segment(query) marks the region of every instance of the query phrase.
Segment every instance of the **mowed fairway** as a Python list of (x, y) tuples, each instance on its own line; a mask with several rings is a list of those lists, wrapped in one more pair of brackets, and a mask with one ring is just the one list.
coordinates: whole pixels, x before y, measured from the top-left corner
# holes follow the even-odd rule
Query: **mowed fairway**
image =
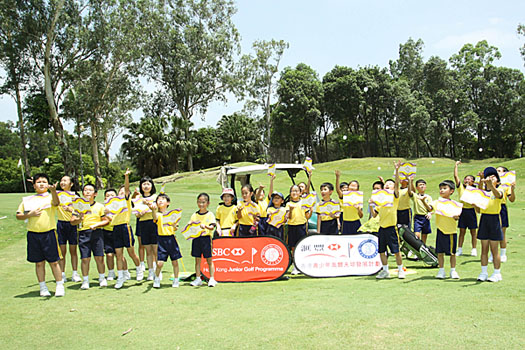
[[(91, 290), (80, 290), (80, 283), (67, 282), (65, 298), (40, 298), (33, 264), (26, 262), (25, 223), (16, 221), (14, 214), (23, 194), (0, 194), (0, 217), (8, 216), (0, 221), (0, 289), (2, 301), (0, 309), (0, 344), (2, 349), (48, 348), (53, 349), (147, 348), (182, 349), (250, 349), (254, 348), (287, 349), (347, 348), (400, 349), (435, 348), (522, 349), (525, 342), (525, 281), (523, 276), (525, 263), (525, 189), (522, 176), (525, 172), (525, 160), (488, 160), (470, 162), (460, 166), (460, 176), (476, 173), (488, 165), (504, 165), (518, 172), (517, 201), (509, 204), (510, 226), (508, 232), (508, 262), (502, 265), (503, 281), (495, 284), (476, 282), (480, 269), (480, 257), (460, 256), (457, 268), (462, 280), (435, 280), (436, 269), (425, 267), (422, 262), (404, 261), (410, 273), (405, 280), (392, 279), (377, 281), (374, 276), (322, 279), (294, 276), (288, 280), (262, 283), (221, 283), (215, 288), (193, 288), (184, 282), (179, 289), (173, 289), (168, 278), (172, 272), (170, 263), (165, 265), (162, 289), (153, 290), (151, 281), (128, 281), (122, 290), (114, 290), (112, 281), (105, 289), (98, 288), (96, 266), (91, 262)], [(335, 182), (334, 169), (341, 169), (343, 181), (358, 179), (368, 201), (372, 182), (380, 175), (386, 179), (393, 174), (392, 159), (367, 159), (344, 160), (316, 165), (313, 180), (316, 190), (323, 181)], [(196, 197), (199, 192), (208, 192), (212, 198), (210, 209), (214, 212), (219, 200), (220, 186), (216, 181), (217, 172), (193, 173), (165, 187), (172, 200), (170, 208), (183, 207), (182, 225), (187, 222), (192, 212), (197, 210)], [(452, 178), (454, 161), (441, 159), (416, 159), (418, 170), (417, 178), (427, 179), (429, 195), (438, 199), (438, 182)], [(190, 256), (190, 244), (179, 235), (185, 269), (193, 272), (193, 260)], [(287, 193), (291, 182), (286, 174), (277, 174), (276, 190)], [(251, 179), (255, 186), (261, 181), (268, 186), (268, 177), (263, 174)], [(49, 267), (45, 277), (53, 294), (55, 287)], [(468, 233), (463, 251), (470, 254), (470, 239)], [(435, 226), (429, 240), (431, 246), (435, 244)], [(67, 277), (71, 277), (71, 266), (67, 260)], [(391, 269), (396, 267), (392, 256), (389, 260)], [(103, 193), (99, 193), (97, 200), (102, 201)], [(445, 265), (448, 277), (448, 258)]]

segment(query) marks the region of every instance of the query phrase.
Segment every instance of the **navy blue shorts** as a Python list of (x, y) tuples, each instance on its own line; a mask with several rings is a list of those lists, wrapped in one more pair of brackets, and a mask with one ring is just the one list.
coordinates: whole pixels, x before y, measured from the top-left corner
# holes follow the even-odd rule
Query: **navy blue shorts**
[(59, 245), (66, 245), (68, 241), (70, 245), (78, 245), (78, 239), (77, 226), (72, 224), (68, 221), (63, 221), (59, 220), (57, 223), (57, 232)]
[(343, 212), (341, 212), (339, 218), (338, 217), (341, 232), (342, 232), (343, 226), (343, 220), (344, 222), (343, 216)]
[(160, 261), (167, 261), (168, 257), (173, 261), (180, 259), (182, 256), (178, 244), (174, 235), (169, 236), (158, 236), (158, 252), (157, 259)]
[(437, 229), (436, 244), (436, 253), (443, 253), (448, 256), (456, 254), (457, 240), (457, 233), (451, 234), (446, 234), (442, 233), (439, 229)]
[(34, 263), (40, 262), (45, 260), (49, 262), (54, 262), (59, 261), (62, 257), (61, 252), (59, 248), (57, 235), (55, 230), (50, 230), (50, 231), (39, 233), (41, 232), (35, 232), (27, 231), (27, 261)]
[(508, 210), (506, 204), (502, 204), (501, 207), (500, 215), (501, 219), (501, 227), (503, 228), (507, 228), (509, 227)]
[(354, 221), (343, 221), (342, 228), (341, 230), (343, 235), (351, 235), (358, 234), (358, 231), (361, 226), (361, 224), (360, 220), (356, 220)]
[[(320, 221), (320, 234), (332, 235), (336, 235), (339, 234), (339, 227), (338, 220), (339, 219), (335, 218), (334, 219), (325, 221)], [(318, 220), (320, 220), (319, 216), (318, 215)]]
[(378, 242), (379, 240), (379, 253), (385, 253), (388, 245), (390, 252), (394, 254), (399, 252), (399, 238), (397, 232), (396, 226), (390, 226), (385, 228), (380, 227), (378, 233), (379, 237)]
[(268, 224), (266, 228), (266, 234), (267, 236), (271, 236), (279, 238), (282, 240), (284, 239), (284, 226), (277, 228), (274, 226)]
[(258, 225), (258, 235), (266, 235), (266, 231), (268, 226), (267, 221), (267, 217), (261, 217), (259, 222)]
[(91, 258), (91, 252), (95, 256), (104, 256), (104, 237), (103, 233), (101, 229), (94, 230), (87, 230), (79, 231), (79, 248), (81, 255), (81, 259), (87, 258)]
[(145, 221), (140, 221), (137, 225), (138, 229), (136, 230), (140, 231), (140, 234), (142, 245), (150, 245), (157, 244), (158, 237), (157, 228), (157, 224), (152, 221), (154, 220), (143, 220)]
[(238, 237), (249, 237), (256, 236), (257, 234), (256, 230), (252, 229), (253, 225), (247, 225), (239, 224), (238, 227)]
[(481, 214), (479, 229), (476, 237), (480, 240), (503, 241), (503, 234), (501, 226), (500, 218), (500, 214)]
[(102, 229), (103, 233), (104, 247), (104, 253), (107, 254), (114, 254), (115, 252), (114, 235), (113, 231)]
[(458, 224), (458, 228), (460, 228), (477, 229), (478, 227), (477, 219), (477, 215), (474, 208), (463, 208), (459, 218)]
[(410, 229), (411, 227), (411, 209), (406, 209), (402, 210), (397, 210), (397, 224), (402, 224), (407, 225)]
[(129, 248), (134, 246), (134, 239), (132, 230), (129, 224), (125, 223), (124, 224), (120, 224), (113, 227), (113, 233), (114, 245), (115, 249), (122, 248)]
[(300, 225), (288, 225), (288, 246), (291, 248), (296, 246), (299, 240), (307, 235), (306, 230), (306, 224), (302, 224)]
[(192, 240), (191, 256), (194, 257), (199, 258), (203, 256), (205, 258), (211, 258), (212, 256), (212, 240), (211, 236), (201, 236)]
[(431, 233), (431, 229), (430, 220), (429, 220), (424, 216), (426, 215), (415, 215), (414, 218), (414, 232), (419, 232), (423, 234), (429, 234)]
[(139, 223), (140, 221), (137, 217), (135, 226), (136, 227), (135, 234), (138, 238), (139, 237), (141, 236)]

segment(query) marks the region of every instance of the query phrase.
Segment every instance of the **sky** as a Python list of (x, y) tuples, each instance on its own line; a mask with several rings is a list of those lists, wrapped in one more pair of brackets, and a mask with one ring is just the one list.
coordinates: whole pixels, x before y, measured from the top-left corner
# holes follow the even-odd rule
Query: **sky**
[[(359, 1), (349, 0), (237, 0), (236, 5), (238, 10), (232, 19), (242, 38), (241, 46), (243, 53), (251, 52), (251, 44), (256, 40), (284, 40), (291, 46), (285, 52), (279, 68), (305, 63), (317, 71), (320, 79), (336, 65), (354, 67), (373, 65), (388, 67), (389, 60), (397, 60), (399, 46), (410, 38), (423, 40), (425, 44), (423, 51), (425, 61), (432, 56), (438, 56), (446, 60), (459, 51), (464, 44), (486, 40), (501, 51), (502, 58), (494, 64), (522, 70), (525, 74), (524, 61), (518, 50), (525, 43), (525, 39), (517, 35), (516, 30), (519, 23), (525, 24), (525, 0), (505, 1), (453, 1), (363, 0)], [(230, 114), (243, 108), (233, 97), (227, 103), (219, 102), (211, 104), (206, 115), (194, 117), (195, 128), (215, 125), (222, 115)], [(17, 120), (15, 103), (8, 95), (0, 96), (0, 121)], [(119, 137), (112, 148), (111, 155), (117, 154), (122, 141)], [(142, 115), (140, 110), (133, 113), (134, 119), (139, 120)]]

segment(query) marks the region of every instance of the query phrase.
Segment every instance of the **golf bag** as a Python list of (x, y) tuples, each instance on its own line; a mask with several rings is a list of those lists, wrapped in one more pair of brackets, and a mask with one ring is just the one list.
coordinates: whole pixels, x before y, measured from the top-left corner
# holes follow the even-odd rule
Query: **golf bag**
[(397, 225), (398, 229), (399, 236), (402, 240), (400, 250), (407, 256), (410, 251), (421, 260), (426, 264), (434, 267), (438, 267), (438, 262), (437, 255), (434, 248), (426, 245), (413, 233), (407, 225)]

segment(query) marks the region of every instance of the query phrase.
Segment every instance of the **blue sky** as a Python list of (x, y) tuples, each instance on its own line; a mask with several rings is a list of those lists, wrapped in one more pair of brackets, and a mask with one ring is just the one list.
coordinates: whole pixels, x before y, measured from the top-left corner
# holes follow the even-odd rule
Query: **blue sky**
[[(501, 50), (502, 58), (495, 64), (518, 69), (525, 73), (523, 60), (519, 53), (519, 48), (525, 41), (516, 34), (517, 25), (525, 22), (525, 1), (419, 1), (391, 1), (279, 0), (238, 0), (237, 5), (238, 11), (234, 18), (234, 22), (242, 37), (242, 53), (250, 52), (252, 41), (274, 39), (287, 41), (290, 45), (281, 62), (281, 67), (294, 66), (301, 62), (308, 64), (318, 72), (320, 78), (338, 64), (352, 67), (372, 65), (388, 66), (388, 61), (397, 59), (399, 44), (406, 42), (409, 37), (416, 39), (421, 38), (425, 44), (423, 53), (425, 60), (434, 55), (447, 60), (466, 43), (475, 43), (484, 39)], [(228, 103), (213, 103), (205, 116), (197, 116), (194, 121), (195, 127), (215, 125), (222, 115), (233, 113), (243, 107), (233, 99)], [(0, 96), (0, 121), (16, 120), (16, 107), (10, 96)], [(117, 154), (121, 140), (117, 140), (111, 154)], [(133, 115), (139, 120), (142, 113), (138, 112)]]

